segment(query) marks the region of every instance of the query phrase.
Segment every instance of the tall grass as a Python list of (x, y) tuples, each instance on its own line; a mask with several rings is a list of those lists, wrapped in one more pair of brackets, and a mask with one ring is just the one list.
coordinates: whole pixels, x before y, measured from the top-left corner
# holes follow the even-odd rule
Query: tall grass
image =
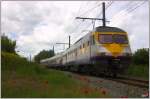
[(131, 64), (128, 69), (126, 73), (126, 75), (127, 75), (131, 76), (145, 79), (149, 79), (149, 66), (147, 65), (139, 65)]
[(34, 63), (29, 62), (25, 59), (18, 56), (14, 54), (6, 53), (2, 52), (1, 55), (2, 65), (1, 63), (2, 77), (2, 87), (1, 94), (3, 98), (5, 97), (10, 98), (8, 97), (17, 98), (35, 98), (54, 97), (58, 98), (61, 97), (65, 97), (63, 98), (72, 97), (108, 97), (107, 95), (103, 95), (103, 94), (97, 91), (92, 91), (88, 93), (86, 93), (80, 89), (83, 89), (87, 87), (87, 86), (80, 82), (78, 82), (74, 79), (70, 77), (65, 73), (61, 71), (53, 70), (49, 70), (42, 67)]

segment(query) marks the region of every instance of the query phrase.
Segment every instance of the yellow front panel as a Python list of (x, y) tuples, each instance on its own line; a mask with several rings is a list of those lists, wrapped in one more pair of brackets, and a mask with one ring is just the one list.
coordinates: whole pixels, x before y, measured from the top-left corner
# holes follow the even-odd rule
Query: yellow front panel
[(122, 53), (122, 52), (124, 48), (123, 46), (120, 46), (120, 44), (116, 44), (115, 43), (111, 44), (104, 45), (104, 46), (108, 51), (112, 53), (112, 55), (116, 57), (117, 56)]
[(104, 47), (115, 57), (121, 54), (123, 50), (125, 47), (126, 46), (129, 44), (119, 44), (115, 43), (105, 44), (100, 44), (99, 41), (99, 34), (112, 34), (110, 35), (116, 34), (127, 35), (127, 33), (120, 33), (122, 32), (118, 33), (117, 31), (117, 33), (113, 32), (106, 32), (108, 33), (104, 32), (94, 32), (93, 34), (95, 39), (96, 45), (100, 45)]

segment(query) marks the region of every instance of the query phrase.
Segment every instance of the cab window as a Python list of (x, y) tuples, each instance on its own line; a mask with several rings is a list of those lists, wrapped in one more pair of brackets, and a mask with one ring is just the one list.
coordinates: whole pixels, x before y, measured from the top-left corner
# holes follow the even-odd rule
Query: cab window
[(110, 34), (103, 34), (99, 35), (99, 42), (102, 43), (112, 43), (113, 41), (112, 35)]
[(126, 44), (128, 43), (127, 36), (126, 35), (118, 34), (100, 34), (99, 37), (99, 42), (103, 44), (106, 43), (106, 44), (109, 43), (113, 43)]
[(113, 35), (113, 39), (114, 43), (116, 43), (127, 44), (128, 42), (126, 35), (120, 35), (116, 34), (118, 35)]

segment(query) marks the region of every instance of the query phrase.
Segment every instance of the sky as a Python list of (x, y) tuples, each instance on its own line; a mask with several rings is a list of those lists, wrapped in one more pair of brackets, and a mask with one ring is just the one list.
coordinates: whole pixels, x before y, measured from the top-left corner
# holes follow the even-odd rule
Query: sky
[[(88, 31), (92, 31), (93, 27), (91, 20), (78, 20), (74, 17), (93, 17), (102, 18), (102, 1), (2, 1), (1, 6), (1, 32), (8, 36), (11, 40), (16, 40), (17, 44), (16, 50), (21, 56), (28, 57), (32, 54), (32, 57), (38, 53), (42, 50), (50, 50), (54, 45), (56, 53), (58, 53), (62, 51), (68, 47), (68, 45), (59, 45), (55, 43), (68, 43), (68, 38), (70, 34), (71, 38), (71, 44), (72, 44), (81, 37), (85, 35)], [(149, 5), (148, 1), (105, 1), (106, 7), (106, 19), (111, 22), (106, 23), (107, 26), (113, 26), (118, 27), (124, 30), (128, 33), (130, 44), (132, 52), (133, 52), (140, 48), (149, 48)], [(95, 21), (95, 27), (102, 25), (102, 21)]]

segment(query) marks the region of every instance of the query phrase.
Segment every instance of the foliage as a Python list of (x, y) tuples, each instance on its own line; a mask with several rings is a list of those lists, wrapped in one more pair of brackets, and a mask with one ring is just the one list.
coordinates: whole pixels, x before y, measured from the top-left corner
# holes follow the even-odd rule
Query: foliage
[(2, 35), (1, 38), (1, 50), (6, 52), (15, 53), (16, 41), (13, 41), (6, 36), (4, 35)]
[(132, 64), (130, 64), (128, 69), (127, 70), (125, 74), (126, 75), (130, 76), (135, 77), (146, 79), (149, 79), (149, 49), (147, 48), (141, 48), (143, 49), (139, 49), (133, 54), (132, 59)]
[(142, 49), (138, 49), (133, 55), (133, 63), (138, 65), (147, 64), (148, 66), (149, 62), (149, 49), (147, 48), (148, 49), (144, 48)]
[(34, 58), (35, 62), (39, 63), (41, 59), (49, 58), (55, 55), (54, 51), (53, 50), (49, 50), (49, 51), (44, 50), (40, 52), (36, 55), (35, 56)]
[(86, 89), (86, 85), (80, 82), (78, 82), (69, 76), (65, 73), (61, 71), (46, 69), (41, 66), (34, 63), (28, 62), (27, 60), (16, 55), (11, 53), (2, 52), (2, 63), (1, 68), (2, 72), (1, 83), (2, 84), (1, 91), (2, 92), (1, 95), (3, 98), (32, 98), (57, 97), (82, 97), (108, 97), (108, 96), (96, 91), (88, 91), (88, 93), (83, 90), (84, 89)]
[(3, 52), (1, 54), (1, 62), (2, 60), (1, 64), (1, 68), (2, 72), (5, 71), (11, 71), (24, 74), (25, 73), (27, 75), (36, 75), (42, 72), (43, 72), (43, 68), (42, 68), (38, 65), (34, 63), (30, 62), (28, 62), (26, 58), (22, 58), (17, 55), (13, 53), (9, 53)]
[(145, 79), (149, 79), (149, 66), (147, 65), (139, 65), (131, 64), (128, 69), (127, 68), (126, 75), (127, 75), (131, 77), (136, 77)]

